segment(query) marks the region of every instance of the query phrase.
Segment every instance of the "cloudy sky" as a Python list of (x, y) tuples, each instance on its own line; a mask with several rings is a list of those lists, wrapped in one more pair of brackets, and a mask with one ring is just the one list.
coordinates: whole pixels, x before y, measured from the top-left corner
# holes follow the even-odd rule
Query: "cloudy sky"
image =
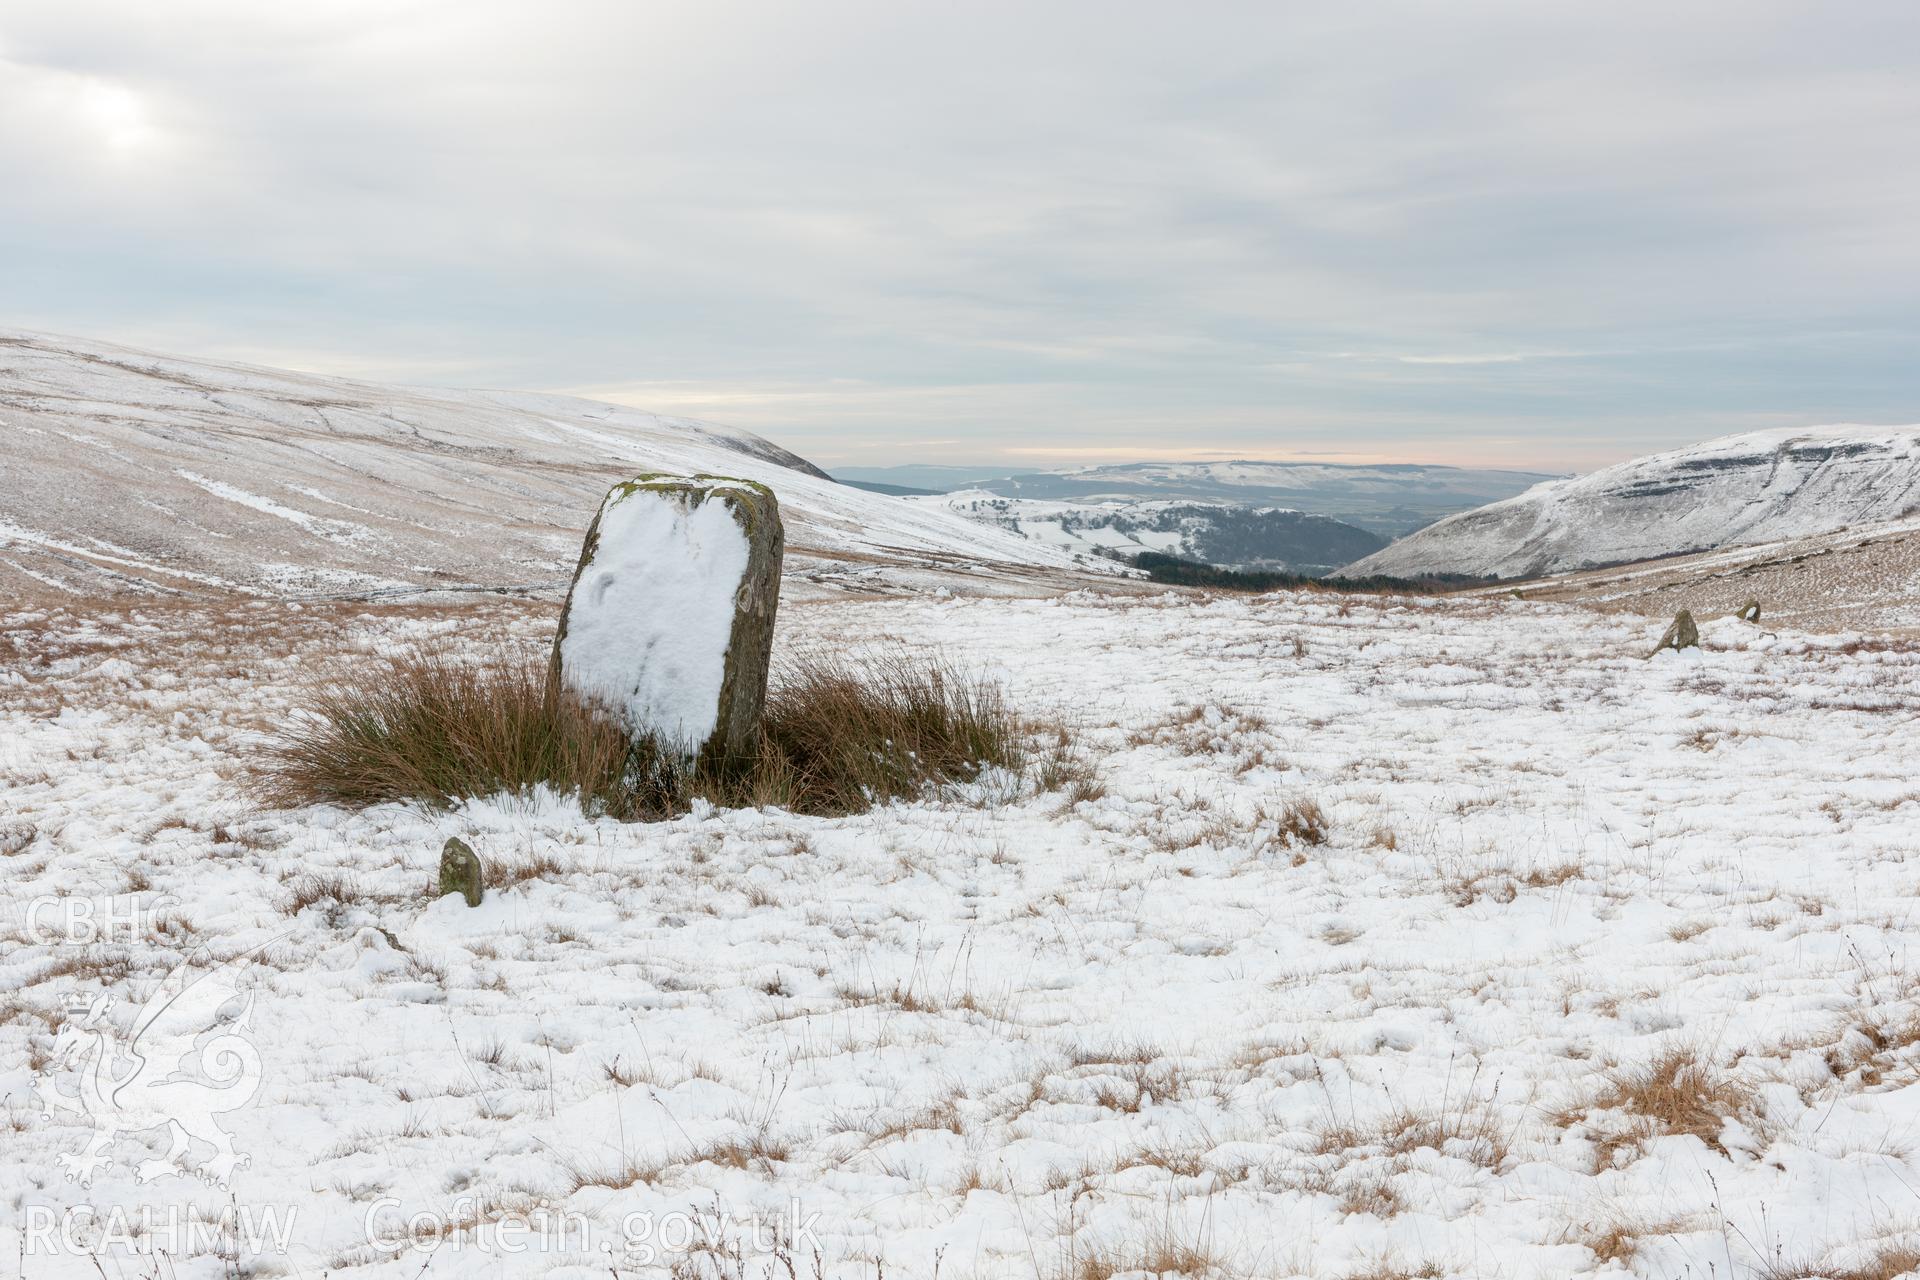
[(842, 3), (147, 0), (15, 0), (0, 18), (0, 324), (386, 380), (560, 389), (752, 427), (829, 465), (918, 460), (1026, 462), (1220, 456), (1406, 459), (1573, 469), (1734, 430), (1825, 421), (1920, 421), (1920, 7), (1909, 0), (1547, 3)]

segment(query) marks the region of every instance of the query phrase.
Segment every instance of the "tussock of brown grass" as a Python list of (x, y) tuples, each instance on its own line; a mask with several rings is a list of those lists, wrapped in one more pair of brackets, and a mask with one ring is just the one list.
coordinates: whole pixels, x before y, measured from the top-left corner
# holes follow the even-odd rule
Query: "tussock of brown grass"
[(1403, 1212), (1406, 1206), (1390, 1175), (1382, 1173), (1349, 1173), (1335, 1179), (1329, 1189), (1337, 1192), (1341, 1212), (1348, 1216), (1368, 1215), (1384, 1220), (1390, 1219)]
[(1822, 1035), (1802, 1042), (1805, 1047), (1820, 1048), (1826, 1065), (1835, 1077), (1862, 1090), (1910, 1082), (1920, 1071), (1916, 1066), (1916, 1054), (1920, 1052), (1920, 1008), (1907, 999), (1887, 1008), (1868, 1008)]
[(359, 902), (366, 896), (364, 888), (353, 876), (344, 872), (335, 871), (306, 874), (290, 881), (288, 897), (281, 903), (282, 911), (291, 916), (318, 905), (329, 904), (343, 908)]
[(1766, 1280), (1897, 1280), (1920, 1273), (1920, 1244), (1915, 1244), (1910, 1235), (1905, 1241), (1882, 1241), (1835, 1250), (1818, 1259), (1794, 1259), (1776, 1258), (1765, 1261), (1759, 1273)]
[(1583, 869), (1577, 861), (1551, 865), (1540, 865), (1519, 869), (1508, 867), (1488, 867), (1447, 875), (1444, 879), (1445, 893), (1454, 906), (1467, 907), (1483, 899), (1503, 904), (1515, 902), (1523, 889), (1542, 889), (1557, 888), (1579, 877)]
[(1390, 1156), (1407, 1156), (1425, 1148), (1493, 1170), (1501, 1169), (1510, 1152), (1510, 1131), (1501, 1125), (1490, 1102), (1465, 1102), (1432, 1112), (1400, 1108), (1370, 1126), (1336, 1125), (1321, 1131), (1317, 1148), (1322, 1155), (1376, 1149)]
[(550, 880), (569, 871), (571, 866), (547, 850), (536, 850), (518, 856), (494, 860), (488, 864), (487, 883), (491, 889), (503, 889), (530, 881)]
[(676, 1162), (671, 1160), (647, 1161), (628, 1156), (596, 1163), (578, 1160), (563, 1161), (572, 1191), (577, 1192), (592, 1187), (621, 1190), (638, 1185), (650, 1185), (659, 1181)]
[(672, 1169), (710, 1163), (736, 1169), (758, 1168), (768, 1171), (791, 1157), (791, 1146), (783, 1139), (762, 1129), (743, 1133), (690, 1148), (668, 1158), (645, 1160), (630, 1155), (599, 1162), (572, 1160), (563, 1162), (574, 1192), (590, 1187), (622, 1188), (657, 1183)]
[(894, 651), (855, 660), (821, 654), (806, 655), (781, 665), (769, 699), (765, 725), (770, 782), (784, 775), (794, 797), (785, 806), (809, 812), (854, 813), (874, 803), (919, 794), (928, 784), (973, 778), (985, 767), (1019, 768), (1025, 759), (1023, 728), (996, 686), (963, 674), (943, 662)]
[(1601, 1132), (1596, 1138), (1602, 1167), (1612, 1164), (1615, 1154), (1653, 1137), (1692, 1135), (1724, 1154), (1722, 1131), (1727, 1120), (1754, 1113), (1758, 1096), (1748, 1083), (1684, 1045), (1663, 1051), (1644, 1067), (1609, 1069), (1602, 1092), (1589, 1107), (1561, 1114), (1562, 1123), (1579, 1124), (1591, 1110), (1621, 1111), (1637, 1121), (1627, 1132)]
[(632, 807), (625, 784), (630, 747), (619, 729), (572, 696), (548, 697), (546, 673), (530, 662), (500, 655), (483, 662), (466, 662), (444, 651), (411, 653), (349, 674), (310, 698), (275, 743), (258, 791), (265, 802), (281, 808), (324, 802), (356, 808), (391, 801), (426, 800), (435, 803), (502, 792), (521, 794), (543, 784), (574, 792), (614, 813)]
[(761, 751), (746, 770), (725, 774), (687, 764), (644, 743), (635, 746), (612, 721), (568, 691), (549, 688), (545, 664), (504, 655), (473, 663), (446, 652), (425, 651), (355, 672), (312, 697), (277, 739), (256, 789), (262, 802), (278, 808), (324, 803), (353, 807), (412, 800), (436, 804), (503, 793), (520, 795), (542, 786), (578, 798), (587, 809), (623, 820), (653, 820), (684, 812), (696, 798), (728, 806), (777, 806), (811, 814), (844, 814), (921, 793), (930, 785), (971, 780), (987, 767), (1021, 768), (1027, 733), (996, 688), (941, 663), (894, 650), (857, 662), (837, 656), (805, 655), (781, 666), (769, 694)]
[(1178, 1277), (1193, 1280), (1225, 1274), (1228, 1268), (1203, 1233), (1189, 1235), (1168, 1222), (1157, 1225), (1137, 1241), (1086, 1244), (1076, 1239), (1070, 1243), (1056, 1273), (1059, 1280), (1111, 1280), (1115, 1277), (1145, 1275), (1164, 1278)]
[(1191, 756), (1202, 757), (1212, 755), (1241, 756), (1249, 750), (1249, 740), (1269, 733), (1268, 721), (1258, 712), (1201, 703), (1174, 712), (1155, 725), (1133, 732), (1128, 739), (1130, 746), (1157, 746)]
[(1560, 1243), (1580, 1244), (1590, 1251), (1598, 1262), (1630, 1266), (1643, 1240), (1669, 1236), (1694, 1229), (1694, 1224), (1687, 1219), (1676, 1217), (1657, 1219), (1615, 1211), (1606, 1213), (1568, 1227), (1559, 1236)]
[(1622, 1109), (1654, 1120), (1666, 1134), (1693, 1134), (1720, 1150), (1720, 1131), (1726, 1120), (1749, 1110), (1755, 1101), (1751, 1087), (1700, 1057), (1690, 1048), (1675, 1048), (1664, 1053), (1643, 1069), (1614, 1074), (1599, 1106)]
[(1287, 802), (1279, 821), (1279, 835), (1288, 845), (1320, 846), (1328, 843), (1330, 828), (1328, 820), (1319, 804), (1310, 798)]
[(1342, 1280), (1440, 1280), (1451, 1273), (1449, 1268), (1434, 1260), (1404, 1261), (1389, 1252), (1361, 1265), (1359, 1269), (1346, 1273)]
[(896, 1109), (878, 1108), (865, 1115), (843, 1113), (835, 1116), (834, 1125), (841, 1131), (860, 1135), (868, 1145), (875, 1145), (923, 1131), (941, 1131), (957, 1135), (964, 1133), (965, 1127), (958, 1103), (960, 1095), (956, 1094), (922, 1106)]
[(1184, 1146), (1165, 1139), (1141, 1143), (1118, 1160), (1117, 1168), (1148, 1167), (1160, 1168), (1178, 1177), (1198, 1178), (1212, 1170), (1210, 1156), (1215, 1144), (1209, 1141)]
[(1057, 725), (1054, 730), (1053, 739), (1044, 749), (1037, 768), (1037, 783), (1044, 792), (1063, 792), (1068, 809), (1082, 803), (1096, 802), (1106, 796), (1106, 788), (1099, 779), (1094, 764), (1076, 751), (1078, 737), (1064, 725)]

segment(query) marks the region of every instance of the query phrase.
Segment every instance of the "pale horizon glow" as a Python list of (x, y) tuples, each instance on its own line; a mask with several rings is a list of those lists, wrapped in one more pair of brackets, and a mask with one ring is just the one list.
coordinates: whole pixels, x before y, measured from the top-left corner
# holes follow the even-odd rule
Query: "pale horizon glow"
[(1892, 0), (1822, 8), (1774, 0), (1550, 7), (1514, 0), (1336, 6), (1200, 3), (1193, 6), (821, 4), (459, 0), (265, 7), (240, 0), (76, 0), (0, 10), (0, 325), (387, 382), (560, 391), (751, 429), (824, 465), (1203, 458), (1392, 460), (1569, 472), (1746, 429), (1920, 419), (1919, 212), (1920, 8)]

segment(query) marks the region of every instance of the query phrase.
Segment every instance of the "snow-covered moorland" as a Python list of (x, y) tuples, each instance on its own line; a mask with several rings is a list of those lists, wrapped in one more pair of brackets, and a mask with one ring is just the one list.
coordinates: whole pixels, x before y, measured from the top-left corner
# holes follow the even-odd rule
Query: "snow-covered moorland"
[[(0, 620), (0, 1117), (0, 1254), (27, 1275), (787, 1275), (740, 1224), (795, 1222), (795, 1270), (828, 1274), (1093, 1280), (1142, 1271), (1257, 1276), (1893, 1276), (1920, 1239), (1920, 963), (1908, 944), (1920, 878), (1920, 644), (1705, 622), (1705, 650), (1642, 660), (1659, 624), (1513, 601), (1072, 596), (1042, 600), (903, 598), (790, 606), (782, 639), (851, 647), (884, 636), (993, 672), (1030, 716), (1073, 726), (1068, 766), (840, 820), (711, 810), (653, 826), (589, 820), (566, 803), (480, 802), (455, 811), (254, 812), (240, 790), (267, 732), (328, 661), (362, 661), (430, 636), (538, 647), (550, 637), (552, 606), (127, 605), (112, 613), (20, 606)], [(250, 991), (258, 1092), (220, 1120), (244, 1158), (226, 1191), (138, 1163), (166, 1155), (163, 1137), (121, 1135), (87, 1189), (60, 1178), (96, 1127), (35, 1090), (78, 1091), (88, 999), (105, 991), (132, 1008), (196, 945)], [(74, 1254), (44, 1230), (49, 1210), (180, 1206), (291, 1214), (284, 1253)], [(468, 839), (500, 881), (479, 909), (425, 895), (443, 839)], [(96, 934), (40, 907), (52, 894), (98, 904)]]

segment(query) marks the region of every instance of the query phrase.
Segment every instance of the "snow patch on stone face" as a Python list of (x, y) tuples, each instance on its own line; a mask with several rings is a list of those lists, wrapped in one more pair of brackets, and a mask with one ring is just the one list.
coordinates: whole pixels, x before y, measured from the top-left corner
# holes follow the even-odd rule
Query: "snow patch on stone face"
[(569, 686), (616, 715), (630, 735), (646, 735), (696, 753), (714, 733), (738, 591), (749, 563), (749, 543), (728, 503), (713, 498), (688, 508), (685, 494), (638, 489), (610, 499), (600, 518), (597, 544), (575, 587), (560, 652), (563, 678)]

